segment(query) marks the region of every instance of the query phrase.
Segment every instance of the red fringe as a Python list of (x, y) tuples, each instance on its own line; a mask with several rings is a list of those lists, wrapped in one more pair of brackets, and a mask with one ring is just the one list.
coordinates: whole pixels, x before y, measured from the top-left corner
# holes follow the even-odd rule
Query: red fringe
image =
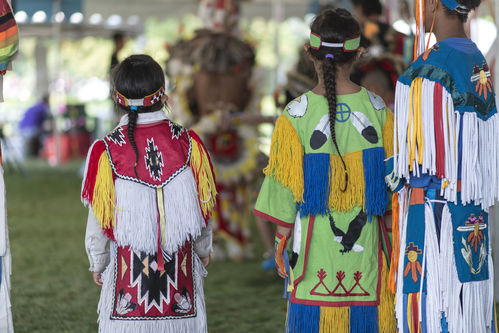
[(87, 170), (86, 177), (84, 180), (84, 184), (81, 195), (83, 199), (87, 201), (91, 204), (93, 201), (93, 195), (98, 169), (99, 160), (101, 156), (105, 151), (106, 147), (103, 141), (101, 140), (95, 142), (91, 149)]
[(445, 178), (445, 147), (444, 138), (442, 110), (442, 93), (443, 89), (440, 83), (435, 83), (434, 94), (434, 121), (435, 133), (436, 155), (436, 176), (442, 179)]

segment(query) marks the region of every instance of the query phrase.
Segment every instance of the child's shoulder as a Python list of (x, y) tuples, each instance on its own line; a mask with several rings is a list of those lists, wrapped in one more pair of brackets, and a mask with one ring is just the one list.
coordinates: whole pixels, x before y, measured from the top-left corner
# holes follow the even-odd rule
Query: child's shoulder
[(388, 108), (387, 107), (382, 97), (381, 97), (373, 92), (366, 89), (364, 90), (366, 91), (369, 101), (369, 103), (375, 111), (384, 111)]
[(313, 102), (311, 96), (312, 92), (307, 92), (297, 97), (286, 105), (284, 109), (283, 114), (287, 117), (291, 119), (295, 118), (301, 118), (305, 117), (309, 108), (310, 102)]

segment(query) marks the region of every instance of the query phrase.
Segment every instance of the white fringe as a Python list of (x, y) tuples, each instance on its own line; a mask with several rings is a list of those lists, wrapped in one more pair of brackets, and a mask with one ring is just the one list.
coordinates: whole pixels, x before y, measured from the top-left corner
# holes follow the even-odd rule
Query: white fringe
[(115, 320), (110, 319), (113, 307), (113, 287), (114, 283), (113, 278), (114, 274), (116, 251), (116, 244), (112, 242), (111, 249), (111, 263), (102, 274), (103, 285), (98, 306), (98, 311), (99, 315), (98, 320), (100, 333), (140, 333), (163, 332), (188, 333), (202, 333), (207, 332), (207, 325), (206, 312), (203, 287), (203, 279), (207, 274), (205, 269), (199, 258), (195, 253), (193, 254), (194, 268), (193, 276), (196, 290), (196, 309), (197, 313), (196, 317), (191, 318), (168, 320), (147, 320), (137, 321)]
[[(114, 234), (118, 246), (125, 246), (129, 245), (136, 250), (152, 254), (157, 251), (158, 221), (156, 190), (134, 182), (120, 179), (116, 179), (115, 184), (116, 206), (115, 214), (116, 222)], [(193, 240), (201, 235), (201, 229), (206, 225), (199, 206), (197, 187), (194, 177), (190, 168), (186, 168), (173, 180), (163, 188), (164, 206), (166, 225), (164, 234), (165, 240), (162, 249), (168, 253), (175, 253), (179, 247), (183, 246), (186, 240)]]
[(447, 205), (445, 205), (442, 212), (440, 245), (441, 251), (440, 261), (441, 273), (441, 278), (440, 285), (442, 286), (443, 308), (445, 312), (447, 320), (449, 332), (456, 333), (466, 333), (463, 329), (463, 320), (461, 308), (460, 294), (463, 286), (460, 282), (457, 273), (454, 253), (452, 220), (450, 211)]
[(396, 87), (396, 96), (394, 108), (394, 174), (401, 179), (403, 177), (407, 179), (409, 175), (408, 162), (407, 135), (409, 111), (409, 104), (410, 86), (403, 84), (398, 80)]
[[(499, 196), (499, 153), (496, 149), (499, 145), (499, 115), (495, 114), (486, 121), (480, 119), (475, 113), (467, 112), (461, 114), (455, 110), (451, 94), (443, 87), (442, 94), (442, 115), (445, 152), (445, 178), (442, 182), (441, 194), (448, 201), (457, 203), (458, 167), (458, 140), (461, 133), (462, 137), (462, 170), (461, 174), (462, 188), (461, 199), (463, 204), (473, 203), (480, 204), (485, 211), (491, 206)], [(410, 179), (409, 164), (413, 165), (413, 175), (420, 175), (415, 161), (409, 161), (408, 148), (408, 142), (411, 138), (414, 125), (409, 128), (409, 114), (413, 112), (413, 108), (410, 104), (410, 86), (397, 81), (395, 105), (394, 148), (394, 174), (400, 178)], [(424, 146), (422, 166), (422, 172), (431, 175), (436, 175), (436, 148), (433, 99), (435, 83), (423, 78), (422, 91), (422, 117)]]
[(433, 210), (431, 202), (427, 198), (425, 205), (425, 238), (424, 253), (426, 270), (423, 266), (423, 271), (426, 271), (426, 281), (427, 290), (426, 305), (426, 318), (419, 317), (426, 320), (427, 331), (430, 332), (438, 333), (442, 331), (441, 322), (442, 304), (440, 278), (442, 274), (440, 270), (440, 254), (435, 223)]
[(407, 220), (409, 205), (409, 201), (411, 192), (403, 188), (399, 193), (399, 220), (395, 223), (399, 223), (400, 237), (400, 247), (398, 267), (398, 273), (396, 277), (396, 298), (395, 311), (397, 322), (397, 326), (400, 332), (405, 332), (404, 327), (404, 315), (403, 288), (403, 279), (405, 250), (407, 226)]
[(436, 171), (436, 154), (434, 126), (433, 99), (434, 89), (435, 83), (428, 80), (423, 80), (422, 89), (422, 123), (426, 126), (423, 126), (423, 135), (424, 145), (423, 158), (422, 171), (431, 175), (435, 175)]

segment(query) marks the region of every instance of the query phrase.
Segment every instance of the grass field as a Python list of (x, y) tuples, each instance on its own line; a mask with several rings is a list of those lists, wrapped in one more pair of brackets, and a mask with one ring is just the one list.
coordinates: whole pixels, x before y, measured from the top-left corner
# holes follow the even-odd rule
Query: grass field
[[(40, 162), (29, 164), (27, 178), (17, 173), (7, 171), (5, 175), (7, 190), (8, 219), (13, 260), (12, 293), (14, 324), (17, 333), (97, 332), (97, 307), (99, 288), (92, 283), (84, 247), (84, 238), (87, 211), (80, 202), (79, 195), (81, 181), (77, 173), (79, 165), (75, 164), (52, 168)], [(205, 285), (209, 330), (213, 333), (251, 332), (282, 332), (285, 315), (285, 301), (281, 299), (282, 283), (274, 272), (262, 272), (258, 260), (238, 264), (229, 262), (214, 262), (208, 268), (209, 274), (205, 281)], [(256, 239), (256, 254), (260, 253), (261, 243)]]

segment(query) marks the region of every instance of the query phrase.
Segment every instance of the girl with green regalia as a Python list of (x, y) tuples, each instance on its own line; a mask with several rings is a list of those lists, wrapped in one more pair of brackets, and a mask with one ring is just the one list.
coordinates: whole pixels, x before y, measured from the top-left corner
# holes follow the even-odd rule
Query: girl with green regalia
[[(396, 332), (392, 294), (387, 290), (388, 274), (387, 256), (390, 248), (383, 216), (390, 220), (388, 188), (385, 183), (386, 161), (393, 153), (393, 116), (381, 98), (351, 82), (349, 78), (353, 64), (360, 54), (360, 27), (349, 12), (343, 9), (325, 11), (315, 18), (311, 26), (310, 42), (304, 46), (314, 63), (320, 81), (315, 88), (289, 103), (277, 121), (273, 135), (269, 163), (264, 172), (266, 176), (254, 210), (255, 214), (277, 224), (276, 245), (276, 262), (279, 274), (286, 279), (289, 302), (286, 327), (286, 332)], [(293, 253), (289, 261), (285, 243), (293, 235)]]

